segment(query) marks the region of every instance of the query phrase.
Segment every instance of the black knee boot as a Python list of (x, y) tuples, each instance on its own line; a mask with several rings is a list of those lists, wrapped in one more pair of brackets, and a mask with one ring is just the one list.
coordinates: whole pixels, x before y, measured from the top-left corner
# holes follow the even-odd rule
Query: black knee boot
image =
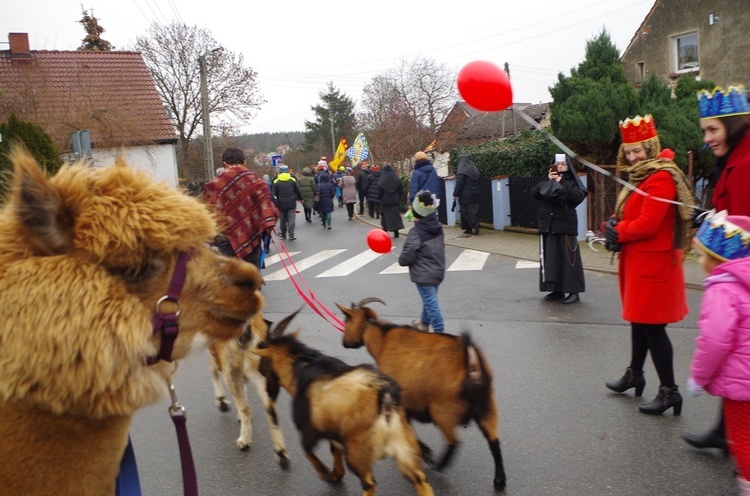
[(643, 413), (651, 415), (660, 415), (670, 408), (674, 408), (673, 412), (675, 416), (681, 415), (682, 403), (682, 398), (678, 390), (678, 386), (666, 387), (668, 386), (660, 386), (659, 391), (655, 399), (649, 403), (639, 407), (639, 410)]
[(609, 381), (606, 383), (606, 387), (615, 392), (622, 393), (632, 388), (635, 388), (635, 397), (641, 397), (645, 384), (645, 379), (643, 376), (643, 371), (634, 371), (632, 368), (628, 367), (624, 375), (618, 381)]

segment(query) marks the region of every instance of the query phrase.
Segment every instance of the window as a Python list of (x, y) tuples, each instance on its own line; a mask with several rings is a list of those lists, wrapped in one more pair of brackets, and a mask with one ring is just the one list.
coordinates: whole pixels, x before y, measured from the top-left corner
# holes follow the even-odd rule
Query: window
[(699, 62), (698, 41), (698, 33), (691, 33), (685, 35), (679, 36), (675, 38), (676, 46), (676, 68), (677, 72), (682, 72), (697, 71), (700, 66)]
[(642, 61), (637, 63), (637, 68), (636, 79), (638, 83), (642, 83), (644, 82), (646, 77), (645, 66), (645, 62)]

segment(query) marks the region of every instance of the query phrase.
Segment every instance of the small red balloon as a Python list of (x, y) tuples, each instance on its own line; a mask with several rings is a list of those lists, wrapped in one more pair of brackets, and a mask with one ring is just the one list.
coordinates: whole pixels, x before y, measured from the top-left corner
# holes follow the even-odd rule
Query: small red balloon
[(509, 78), (505, 72), (496, 65), (486, 61), (474, 61), (465, 65), (460, 71), (457, 78), (458, 91), (464, 100), (471, 106), (480, 111), (501, 111), (512, 105), (513, 97)]
[(367, 243), (370, 249), (378, 253), (384, 254), (390, 252), (392, 245), (390, 237), (386, 232), (381, 229), (372, 229), (367, 236)]

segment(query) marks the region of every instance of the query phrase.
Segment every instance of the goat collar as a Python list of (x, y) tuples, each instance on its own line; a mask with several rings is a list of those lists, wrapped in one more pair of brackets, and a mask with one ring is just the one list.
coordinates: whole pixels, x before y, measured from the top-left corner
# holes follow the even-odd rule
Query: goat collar
[[(185, 281), (187, 273), (187, 263), (192, 258), (193, 250), (188, 250), (180, 253), (175, 264), (171, 282), (167, 293), (158, 300), (156, 304), (156, 311), (152, 319), (153, 335), (161, 333), (161, 342), (159, 351), (157, 355), (153, 357), (147, 357), (146, 362), (149, 366), (161, 360), (172, 361), (172, 353), (173, 347), (179, 332), (178, 325), (178, 318), (181, 312), (181, 307), (179, 303), (179, 297)], [(171, 301), (175, 303), (178, 309), (173, 313), (161, 313), (161, 305), (166, 301)]]

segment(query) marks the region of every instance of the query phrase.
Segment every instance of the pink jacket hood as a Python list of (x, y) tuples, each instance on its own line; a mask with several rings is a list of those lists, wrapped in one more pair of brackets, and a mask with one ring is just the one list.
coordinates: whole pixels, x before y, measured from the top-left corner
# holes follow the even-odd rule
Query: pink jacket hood
[(706, 279), (699, 321), (700, 334), (696, 339), (696, 348), (691, 365), (691, 373), (694, 380), (713, 395), (740, 401), (750, 401), (750, 257), (722, 263)]

